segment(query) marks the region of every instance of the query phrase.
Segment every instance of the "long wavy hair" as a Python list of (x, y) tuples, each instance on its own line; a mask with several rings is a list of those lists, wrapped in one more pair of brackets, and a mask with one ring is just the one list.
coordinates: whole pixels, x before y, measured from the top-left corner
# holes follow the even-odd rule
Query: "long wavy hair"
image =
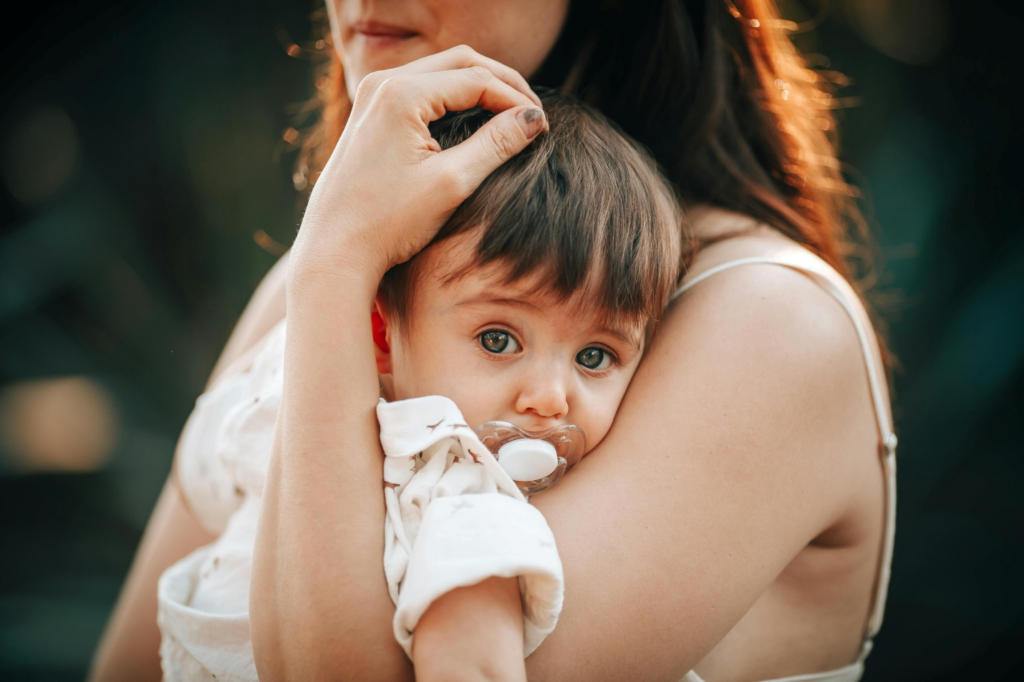
[[(790, 39), (795, 25), (782, 19), (773, 0), (594, 0), (572, 2), (564, 29), (548, 58), (531, 80), (533, 84), (552, 87), (595, 106), (650, 151), (687, 203), (704, 203), (739, 212), (771, 226), (816, 253), (854, 284), (864, 285), (870, 274), (870, 236), (856, 201), (857, 191), (845, 180), (837, 153), (838, 144), (835, 117), (837, 78), (809, 67)], [(341, 64), (330, 43), (330, 30), (324, 27), (319, 41), (325, 60), (316, 82), (321, 116), (303, 140), (296, 176), (297, 185), (311, 184), (339, 138), (349, 111)]]

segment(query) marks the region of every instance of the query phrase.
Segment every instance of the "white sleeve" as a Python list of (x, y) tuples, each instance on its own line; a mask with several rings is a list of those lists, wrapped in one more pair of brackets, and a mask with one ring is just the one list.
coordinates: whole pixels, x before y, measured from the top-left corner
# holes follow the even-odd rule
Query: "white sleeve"
[(565, 579), (552, 532), (541, 513), (532, 507), (466, 422), (455, 404), (445, 397), (433, 396), (389, 403), (381, 401), (377, 409), (385, 455), (384, 476), (386, 506), (384, 567), (390, 593), (395, 603), (394, 633), (408, 655), (417, 623), (433, 601), (455, 588), (476, 584), (490, 577), (518, 577), (524, 608), (524, 656), (532, 653), (555, 627), (562, 604)]

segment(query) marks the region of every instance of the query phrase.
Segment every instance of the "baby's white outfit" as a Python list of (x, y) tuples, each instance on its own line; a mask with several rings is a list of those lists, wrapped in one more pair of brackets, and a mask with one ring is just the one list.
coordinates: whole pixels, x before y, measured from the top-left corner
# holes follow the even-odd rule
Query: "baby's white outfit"
[(410, 655), (413, 631), (428, 606), (440, 596), (459, 587), (474, 585), (491, 576), (519, 577), (524, 613), (524, 655), (528, 656), (555, 627), (562, 603), (564, 580), (554, 538), (541, 513), (527, 503), (522, 493), (469, 426), (453, 401), (437, 395), (388, 403), (382, 400), (377, 409), (385, 458), (384, 471), (386, 509), (384, 565), (390, 593), (396, 604), (395, 637)]
[[(542, 515), (529, 503), (468, 426), (452, 400), (435, 396), (407, 401), (383, 402), (377, 407), (385, 456), (383, 484), (386, 502), (384, 570), (390, 593), (396, 603), (395, 636), (409, 653), (415, 624), (434, 600), (445, 592), (495, 576), (519, 576), (525, 615), (524, 654), (530, 654), (554, 627), (562, 604), (563, 576), (554, 538)], [(165, 681), (215, 679), (225, 682), (251, 682), (257, 679), (249, 627), (249, 587), (256, 528), (283, 387), (285, 325), (282, 321), (263, 339), (240, 371), (229, 373), (200, 398), (183, 431), (176, 470), (184, 497), (204, 527), (219, 538), (166, 569), (158, 584), (158, 620), (162, 635), (160, 651)]]

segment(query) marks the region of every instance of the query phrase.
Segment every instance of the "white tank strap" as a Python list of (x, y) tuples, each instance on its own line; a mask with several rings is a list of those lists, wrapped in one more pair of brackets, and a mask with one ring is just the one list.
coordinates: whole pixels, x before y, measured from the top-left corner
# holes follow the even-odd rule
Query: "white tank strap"
[(828, 278), (814, 270), (798, 264), (774, 258), (762, 257), (752, 257), (733, 260), (715, 266), (685, 282), (670, 296), (671, 301), (701, 282), (721, 272), (744, 265), (763, 264), (782, 266), (802, 273), (820, 286), (840, 304), (853, 323), (863, 355), (880, 437), (880, 451), (885, 477), (886, 513), (883, 547), (874, 599), (865, 634), (866, 645), (862, 651), (861, 660), (870, 649), (870, 641), (880, 629), (882, 623), (891, 570), (895, 530), (896, 488), (895, 472), (896, 468), (895, 455), (897, 440), (891, 424), (882, 391), (883, 381), (874, 356), (868, 333), (855, 308), (844, 291)]

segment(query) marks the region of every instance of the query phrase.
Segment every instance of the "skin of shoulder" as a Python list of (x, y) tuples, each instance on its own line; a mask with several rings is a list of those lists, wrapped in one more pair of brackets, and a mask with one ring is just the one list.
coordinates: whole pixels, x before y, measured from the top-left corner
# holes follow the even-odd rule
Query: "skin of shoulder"
[[(732, 658), (712, 668), (717, 680), (774, 675), (777, 667), (805, 673), (847, 663), (862, 631), (882, 525), (871, 504), (880, 499), (877, 438), (861, 353), (850, 319), (828, 294), (803, 275), (779, 266), (753, 265), (723, 273), (695, 287), (672, 306), (634, 379), (607, 439), (557, 488), (534, 499), (558, 537), (568, 588), (559, 627), (527, 662), (529, 679), (678, 679), (715, 650), (811, 543), (840, 527), (850, 529), (836, 544), (851, 549), (846, 567), (815, 579), (826, 582), (841, 574), (863, 597), (847, 620), (857, 627), (838, 638), (811, 634), (818, 644), (799, 660), (774, 660), (771, 651), (793, 652), (777, 636), (795, 639), (802, 634), (785, 625), (802, 612), (779, 608), (767, 613)], [(736, 257), (763, 255), (772, 248), (754, 235), (698, 257), (695, 272)], [(805, 601), (827, 600), (829, 591), (811, 581), (796, 590)], [(834, 604), (810, 603), (807, 614), (833, 613)]]

